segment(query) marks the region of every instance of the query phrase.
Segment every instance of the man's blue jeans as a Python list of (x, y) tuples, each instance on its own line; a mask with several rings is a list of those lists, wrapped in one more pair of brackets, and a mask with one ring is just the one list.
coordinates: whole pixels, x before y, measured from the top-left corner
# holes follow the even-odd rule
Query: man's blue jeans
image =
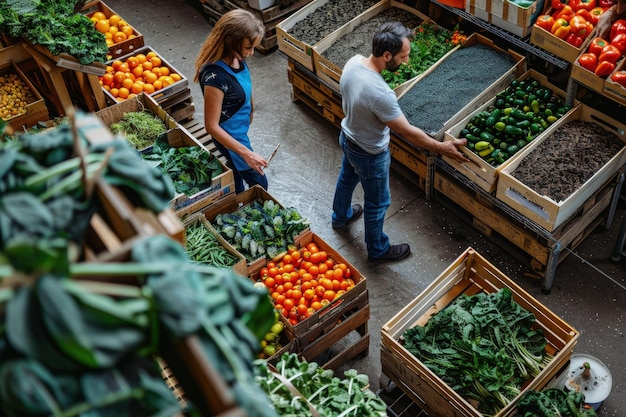
[(357, 184), (360, 182), (364, 191), (364, 209), (365, 239), (369, 256), (376, 258), (386, 253), (390, 246), (388, 237), (383, 231), (384, 218), (390, 203), (389, 174), (391, 162), (391, 157), (389, 149), (377, 155), (372, 155), (348, 146), (346, 141), (348, 140), (342, 130), (339, 137), (339, 142), (343, 152), (342, 166), (337, 181), (333, 204), (332, 225), (341, 226), (352, 217), (352, 196)]

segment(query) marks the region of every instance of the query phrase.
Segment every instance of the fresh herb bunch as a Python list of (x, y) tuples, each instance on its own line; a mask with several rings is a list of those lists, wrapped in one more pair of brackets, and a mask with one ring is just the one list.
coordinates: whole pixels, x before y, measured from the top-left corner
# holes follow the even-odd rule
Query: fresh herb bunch
[(481, 293), (471, 296), (463, 294), (447, 307), (431, 317), (425, 326), (416, 326), (405, 330), (403, 337), (406, 348), (460, 395), (464, 398), (479, 401), (478, 410), (492, 416), (511, 402), (520, 392), (524, 382), (538, 375), (553, 358), (545, 351), (546, 339), (541, 329), (537, 328), (534, 315), (513, 301), (511, 289), (505, 288), (491, 294)]
[(95, 62), (105, 62), (108, 50), (104, 35), (95, 29), (92, 21), (86, 16), (75, 11), (77, 0), (3, 0), (4, 5), (0, 9), (0, 31), (17, 38), (23, 37), (35, 44), (39, 44), (47, 48), (53, 56), (66, 53), (74, 57), (82, 64), (89, 64)]
[(109, 129), (115, 134), (119, 133), (125, 136), (126, 138), (135, 149), (140, 150), (144, 149), (154, 144), (158, 136), (166, 132), (166, 127), (164, 121), (149, 111), (126, 112), (120, 121), (112, 124)]
[(416, 29), (414, 38), (411, 42), (411, 50), (408, 63), (401, 65), (396, 71), (382, 70), (382, 76), (392, 89), (398, 86), (424, 72), (428, 69), (442, 57), (459, 44), (458, 36), (454, 38), (456, 43), (453, 42), (453, 34), (458, 33), (458, 29), (451, 31), (432, 23), (423, 23)]
[(583, 393), (556, 388), (550, 388), (542, 391), (530, 390), (524, 393), (520, 398), (517, 404), (517, 415), (522, 417), (597, 417), (596, 411), (592, 408), (584, 404), (585, 398)]

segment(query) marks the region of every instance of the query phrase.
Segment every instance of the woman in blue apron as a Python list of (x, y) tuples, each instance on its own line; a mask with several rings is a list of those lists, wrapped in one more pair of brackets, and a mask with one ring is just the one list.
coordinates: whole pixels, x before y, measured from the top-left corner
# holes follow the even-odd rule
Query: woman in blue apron
[(253, 150), (248, 136), (248, 132), (253, 116), (252, 86), (250, 73), (245, 59), (254, 54), (254, 49), (262, 40), (265, 30), (263, 23), (252, 13), (243, 9), (235, 9), (226, 13), (218, 20), (201, 49), (195, 64), (196, 72), (194, 81), (199, 82), (203, 92), (205, 129), (211, 136), (218, 150), (227, 158), (229, 167), (233, 170), (235, 181), (235, 192), (239, 193), (245, 189), (245, 184), (252, 186), (258, 184), (267, 190), (268, 182), (263, 170), (267, 165), (267, 161)]

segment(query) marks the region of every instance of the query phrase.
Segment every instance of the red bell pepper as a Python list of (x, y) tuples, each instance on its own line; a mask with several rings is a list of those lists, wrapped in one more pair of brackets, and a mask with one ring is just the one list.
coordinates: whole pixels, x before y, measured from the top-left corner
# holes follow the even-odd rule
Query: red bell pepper
[(599, 62), (594, 72), (598, 77), (605, 78), (612, 73), (615, 68), (615, 64), (611, 62), (607, 61), (599, 61)]
[(597, 57), (596, 55), (592, 53), (587, 52), (582, 54), (581, 54), (579, 58), (578, 59), (579, 64), (584, 68), (592, 72), (594, 72), (597, 66)]
[(581, 47), (584, 40), (582, 36), (577, 35), (574, 33), (570, 33), (565, 39), (566, 42), (577, 48)]
[(575, 14), (576, 15), (582, 16), (586, 21), (591, 21), (592, 19), (592, 17), (589, 10), (584, 9), (580, 9), (576, 11)]
[(569, 25), (571, 33), (581, 37), (586, 37), (588, 29), (587, 22), (581, 15), (574, 15), (569, 21)]
[(622, 33), (626, 33), (626, 20), (624, 19), (618, 19), (612, 24), (609, 39), (613, 39), (617, 34)]
[(616, 47), (620, 50), (622, 55), (626, 54), (626, 33), (620, 33), (615, 36), (610, 42), (610, 44)]
[(553, 10), (559, 10), (563, 8), (564, 6), (568, 4), (568, 0), (560, 1), (562, 0), (551, 0), (551, 6)]
[(573, 0), (568, 4), (570, 4), (572, 8), (575, 12), (582, 9), (589, 11), (593, 9), (596, 5), (596, 0)]
[(556, 19), (551, 31), (552, 34), (561, 39), (566, 39), (570, 32), (569, 22), (563, 18)]
[(598, 6), (602, 7), (607, 8), (611, 7), (614, 3), (614, 0), (597, 0)]
[(603, 48), (597, 60), (600, 62), (608, 61), (614, 64), (618, 61), (621, 56), (621, 52), (618, 48), (613, 45), (609, 44)]
[(551, 32), (551, 30), (555, 22), (554, 18), (552, 16), (548, 15), (540, 15), (535, 22), (536, 25), (549, 32)]
[(606, 9), (602, 7), (596, 7), (589, 11), (590, 18), (586, 20), (590, 21), (595, 27), (598, 23), (598, 20), (600, 16)]
[(592, 40), (589, 45), (587, 51), (594, 54), (594, 55), (599, 56), (602, 51), (603, 48), (609, 44), (607, 41), (602, 38), (597, 37), (593, 39)]
[(626, 70), (621, 70), (617, 71), (611, 75), (611, 80), (621, 85), (622, 87), (626, 88)]

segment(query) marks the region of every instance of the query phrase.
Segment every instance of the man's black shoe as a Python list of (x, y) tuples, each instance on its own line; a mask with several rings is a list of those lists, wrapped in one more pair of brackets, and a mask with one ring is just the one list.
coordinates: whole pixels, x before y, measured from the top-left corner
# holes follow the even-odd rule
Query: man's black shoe
[(407, 244), (401, 244), (397, 245), (391, 245), (387, 251), (387, 252), (380, 256), (375, 258), (373, 257), (368, 257), (368, 260), (372, 262), (397, 261), (405, 258), (409, 255), (410, 251), (410, 246)]
[(337, 226), (333, 224), (332, 227), (335, 230), (341, 229), (350, 224), (362, 216), (363, 212), (363, 207), (359, 204), (353, 204), (352, 207), (353, 213), (351, 218), (342, 225)]

